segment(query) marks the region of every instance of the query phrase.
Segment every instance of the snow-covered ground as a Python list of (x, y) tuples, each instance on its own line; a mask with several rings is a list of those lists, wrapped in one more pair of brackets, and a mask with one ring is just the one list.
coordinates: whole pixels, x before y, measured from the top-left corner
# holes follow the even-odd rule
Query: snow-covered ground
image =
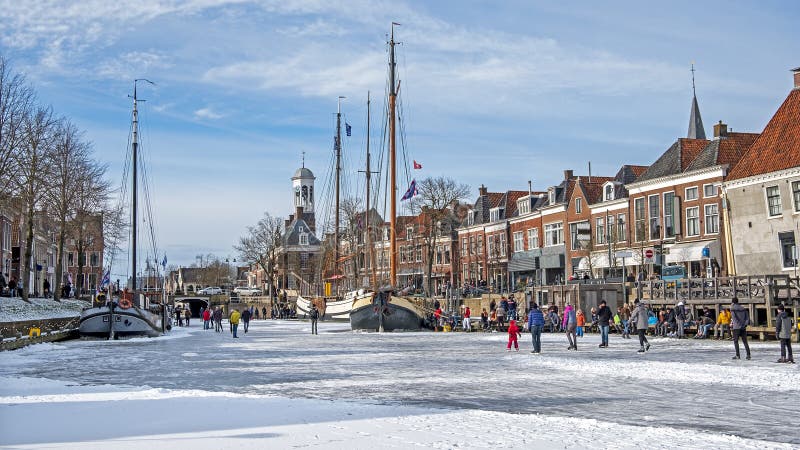
[(0, 297), (0, 322), (6, 322), (73, 317), (79, 316), (82, 309), (90, 306), (90, 302), (72, 299), (64, 299), (58, 302), (51, 299), (39, 298), (30, 298), (28, 304), (19, 297)]
[(638, 342), (612, 336), (611, 348), (599, 350), (597, 335), (581, 339), (579, 352), (569, 352), (563, 335), (544, 335), (542, 355), (530, 355), (529, 335), (523, 334), (521, 352), (506, 353), (504, 333), (351, 333), (344, 324), (321, 323), (319, 336), (310, 336), (307, 323), (258, 320), (241, 339), (201, 329), (199, 322), (163, 338), (122, 341), (75, 341), (38, 345), (0, 354), (0, 445), (22, 447), (113, 448), (171, 447), (176, 448), (281, 448), (299, 446), (327, 448), (404, 448), (414, 446), (437, 448), (787, 448), (800, 444), (797, 410), (800, 393), (800, 372), (797, 365), (776, 364), (777, 343), (753, 343), (753, 361), (731, 361), (731, 342), (652, 339), (653, 347), (646, 355), (637, 355)]

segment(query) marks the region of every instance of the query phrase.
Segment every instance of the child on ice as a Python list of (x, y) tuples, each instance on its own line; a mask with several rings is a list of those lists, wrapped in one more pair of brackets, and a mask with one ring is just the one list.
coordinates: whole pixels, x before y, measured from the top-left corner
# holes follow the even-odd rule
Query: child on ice
[(507, 351), (510, 351), (512, 343), (512, 341), (515, 348), (515, 351), (519, 351), (518, 338), (521, 334), (515, 320), (510, 320), (508, 328), (508, 335), (509, 335), (507, 347)]

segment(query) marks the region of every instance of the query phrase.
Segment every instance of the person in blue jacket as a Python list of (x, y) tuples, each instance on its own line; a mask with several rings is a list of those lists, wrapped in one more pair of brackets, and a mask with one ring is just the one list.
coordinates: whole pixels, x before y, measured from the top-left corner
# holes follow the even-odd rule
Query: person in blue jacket
[(541, 353), (541, 334), (545, 323), (543, 314), (536, 303), (531, 303), (531, 309), (528, 316), (528, 323), (532, 338), (533, 349), (531, 353), (537, 354)]

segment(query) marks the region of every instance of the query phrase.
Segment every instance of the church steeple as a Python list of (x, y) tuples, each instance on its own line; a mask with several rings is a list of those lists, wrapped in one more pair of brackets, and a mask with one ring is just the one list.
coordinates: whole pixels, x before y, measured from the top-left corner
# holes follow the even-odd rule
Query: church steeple
[(696, 96), (694, 74), (695, 70), (692, 62), (691, 70), (692, 74), (692, 79), (693, 97), (690, 115), (689, 127), (688, 130), (687, 137), (693, 139), (706, 139), (706, 137), (698, 104)]

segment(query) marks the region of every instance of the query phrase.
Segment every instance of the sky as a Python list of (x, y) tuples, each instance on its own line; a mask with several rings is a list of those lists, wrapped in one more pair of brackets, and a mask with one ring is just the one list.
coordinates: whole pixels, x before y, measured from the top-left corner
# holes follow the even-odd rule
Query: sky
[(98, 159), (109, 164), (109, 178), (119, 183), (128, 136), (133, 78), (148, 78), (157, 84), (140, 86), (143, 145), (152, 181), (152, 199), (159, 245), (172, 265), (192, 265), (200, 253), (235, 259), (233, 245), (265, 212), (282, 217), (292, 213), (291, 175), (303, 163), (315, 173), (318, 194), (328, 185), (338, 96), (344, 120), (352, 126), (352, 136), (344, 138), (346, 186), (355, 194), (361, 184), (366, 138), (366, 96), (371, 94), (371, 144), (374, 159), (380, 151), (387, 68), (387, 35), (392, 21), (402, 24), (395, 29), (401, 98), (404, 157), (424, 165), (412, 177), (447, 176), (469, 186), (473, 202), (481, 183), (491, 191), (526, 190), (530, 179), (537, 190), (559, 182), (566, 168), (585, 175), (590, 161), (594, 175), (613, 176), (622, 164), (649, 164), (687, 131), (692, 92), (691, 63), (695, 62), (696, 91), (707, 135), (720, 119), (736, 131), (760, 132), (792, 87), (790, 68), (800, 66), (800, 4), (792, 1), (623, 2), (477, 1), (195, 0), (33, 1), (0, 0), (0, 53), (32, 84), (41, 101), (76, 123), (92, 143)]

